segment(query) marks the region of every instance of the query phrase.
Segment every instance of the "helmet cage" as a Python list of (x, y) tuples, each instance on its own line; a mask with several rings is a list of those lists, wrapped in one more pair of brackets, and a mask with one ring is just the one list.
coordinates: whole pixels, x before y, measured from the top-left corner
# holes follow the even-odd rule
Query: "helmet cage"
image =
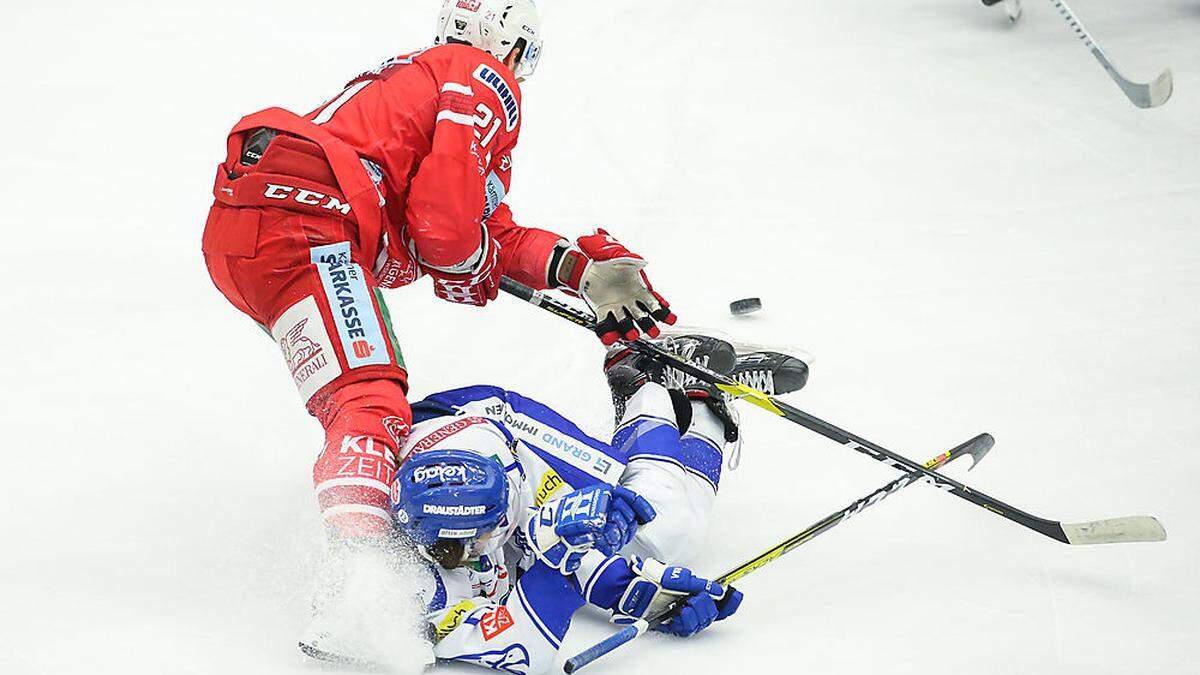
[(526, 79), (533, 75), (536, 69), (541, 57), (543, 43), (540, 39), (528, 40), (522, 38), (518, 43), (524, 43), (521, 57), (516, 64), (514, 68), (514, 75), (520, 80)]

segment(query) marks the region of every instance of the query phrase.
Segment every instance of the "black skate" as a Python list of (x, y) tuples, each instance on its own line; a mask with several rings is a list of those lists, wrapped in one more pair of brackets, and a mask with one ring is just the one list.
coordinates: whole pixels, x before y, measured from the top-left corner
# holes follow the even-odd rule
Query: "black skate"
[[(677, 369), (666, 366), (624, 345), (612, 347), (605, 360), (604, 368), (612, 394), (617, 424), (624, 415), (626, 400), (647, 382), (656, 382), (671, 391), (678, 427), (682, 433), (689, 427), (691, 418), (690, 400), (702, 400), (726, 426), (726, 440), (733, 442), (737, 437), (737, 417), (727, 406), (727, 397), (713, 385), (699, 380)], [(721, 375), (732, 376), (736, 362), (736, 352), (731, 344), (719, 338), (697, 334), (669, 336), (655, 341), (662, 348)]]
[(779, 395), (793, 392), (805, 387), (809, 373), (808, 365), (802, 360), (779, 352), (761, 350), (744, 353), (737, 352), (735, 364), (729, 376), (741, 383), (770, 395)]
[[(812, 356), (799, 349), (787, 349), (801, 356), (785, 353), (783, 348), (739, 341), (730, 336), (718, 332), (704, 335), (704, 339), (722, 341), (732, 346), (736, 354), (735, 364), (727, 374), (736, 381), (771, 395), (787, 394), (803, 388), (807, 383)], [(664, 330), (664, 336), (668, 339), (677, 339), (698, 335), (698, 328), (689, 329), (676, 326)]]
[[(623, 414), (624, 402), (645, 383), (654, 382), (667, 388), (683, 390), (705, 384), (674, 368), (668, 367), (625, 345), (619, 344), (611, 348), (605, 358), (604, 368), (618, 411), (618, 418)], [(659, 346), (687, 360), (723, 375), (730, 375), (736, 363), (736, 353), (732, 345), (721, 339), (703, 335), (679, 335), (653, 341)]]

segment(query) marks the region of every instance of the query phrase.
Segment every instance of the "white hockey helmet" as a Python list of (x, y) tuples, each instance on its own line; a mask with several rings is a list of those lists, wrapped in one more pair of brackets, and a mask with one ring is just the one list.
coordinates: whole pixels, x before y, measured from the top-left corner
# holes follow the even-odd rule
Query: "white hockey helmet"
[(541, 55), (540, 23), (534, 0), (445, 0), (438, 16), (435, 44), (466, 43), (488, 52), (502, 62), (515, 46), (522, 46), (522, 55), (514, 69), (514, 74), (522, 79), (532, 76)]

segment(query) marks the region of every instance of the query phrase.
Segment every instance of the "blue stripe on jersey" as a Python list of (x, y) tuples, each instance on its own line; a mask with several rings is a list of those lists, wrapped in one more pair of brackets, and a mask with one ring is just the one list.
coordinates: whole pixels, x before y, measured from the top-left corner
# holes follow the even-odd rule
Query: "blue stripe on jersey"
[(543, 452), (538, 448), (521, 439), (519, 443), (530, 449), (540, 457), (552, 469), (559, 475), (571, 490), (577, 490), (603, 482), (597, 478), (553, 456)]
[(618, 556), (614, 556), (599, 569), (595, 579), (590, 579), (587, 600), (595, 606), (607, 609), (616, 609), (621, 597), (634, 577), (627, 560)]
[[(583, 594), (586, 601), (597, 606), (602, 606), (598, 601), (594, 593), (598, 583), (604, 574), (613, 564), (622, 559), (618, 556), (611, 556), (595, 570), (584, 585)], [(602, 589), (605, 586), (601, 584)]]
[(710, 443), (694, 436), (685, 436), (682, 440), (674, 426), (655, 417), (640, 417), (618, 429), (613, 439), (614, 445), (631, 461), (638, 459), (647, 459), (670, 462), (702, 477), (716, 488), (719, 484), (722, 460), (722, 452)]
[(565, 630), (562, 635), (556, 636), (544, 625), (526, 597), (521, 586), (517, 585), (515, 595), (526, 613), (528, 614), (533, 622), (535, 627), (555, 650), (561, 648), (561, 639), (565, 634)]
[(704, 439), (694, 436), (684, 436), (679, 443), (680, 455), (684, 464), (687, 469), (704, 477), (713, 484), (714, 490), (719, 484), (722, 467), (722, 451)]
[(653, 454), (676, 457), (681, 435), (674, 426), (654, 417), (638, 417), (633, 421), (624, 425), (614, 434), (613, 444), (627, 459), (638, 455)]
[(447, 590), (441, 575), (431, 565), (429, 571), (434, 578), (436, 586), (433, 598), (430, 602), (427, 608), (428, 612), (440, 611), (446, 608), (447, 602)]
[(539, 561), (528, 571), (523, 574), (517, 584), (515, 594), (525, 610), (533, 619), (537, 628), (557, 650), (569, 627), (571, 617), (578, 608), (585, 604), (577, 585), (557, 571)]
[(453, 416), (456, 412), (454, 407), (430, 398), (411, 404), (412, 418), (413, 425), (438, 417), (445, 416)]
[[(550, 426), (592, 448), (613, 456), (613, 449), (610, 445), (594, 438), (582, 431), (578, 426), (549, 407), (533, 399), (524, 396), (517, 392), (489, 385), (476, 385), (435, 393), (424, 399), (457, 409), (471, 402), (484, 400), (490, 398), (499, 398), (507, 402), (512, 409)], [(620, 460), (620, 456), (613, 457)]]
[(494, 397), (505, 399), (509, 393), (501, 388), (488, 385), (474, 385), (435, 393), (428, 396), (416, 405), (429, 403), (453, 410), (457, 409), (468, 403)]

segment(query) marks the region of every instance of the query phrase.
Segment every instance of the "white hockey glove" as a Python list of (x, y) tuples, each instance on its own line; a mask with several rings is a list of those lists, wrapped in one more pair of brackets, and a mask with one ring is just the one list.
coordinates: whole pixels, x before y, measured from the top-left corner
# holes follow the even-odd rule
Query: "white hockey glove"
[(585, 300), (597, 317), (596, 332), (606, 346), (620, 339), (636, 340), (642, 331), (652, 339), (661, 333), (655, 322), (674, 324), (676, 319), (665, 299), (653, 289), (643, 270), (647, 263), (642, 257), (632, 252), (602, 229), (597, 229), (594, 234), (578, 238), (575, 247), (569, 248), (554, 259), (551, 276), (559, 285), (576, 293)]

